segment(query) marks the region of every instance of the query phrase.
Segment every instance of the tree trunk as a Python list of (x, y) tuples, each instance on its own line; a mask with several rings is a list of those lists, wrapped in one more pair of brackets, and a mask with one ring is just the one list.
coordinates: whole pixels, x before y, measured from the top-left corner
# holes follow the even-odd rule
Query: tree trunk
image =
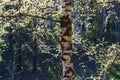
[(61, 80), (73, 80), (74, 78), (74, 72), (72, 60), (72, 37), (71, 39), (72, 35), (72, 31), (71, 20), (71, 1), (69, 0), (61, 0), (62, 8), (62, 12), (63, 16), (60, 18), (61, 22), (60, 30), (61, 34), (59, 40), (62, 50), (62, 59), (61, 57), (62, 63), (62, 67), (63, 79)]
[(31, 34), (32, 36), (30, 40), (32, 41), (29, 43), (29, 45), (31, 50), (30, 51), (31, 56), (30, 57), (30, 70), (32, 73), (36, 71), (37, 69), (37, 64), (36, 66), (37, 60), (37, 49), (38, 51), (37, 44), (37, 38), (36, 40), (35, 35)]
[[(85, 24), (84, 22), (85, 26), (85, 36), (86, 44), (88, 44), (89, 33), (88, 35), (89, 32), (87, 31), (89, 31), (88, 28), (90, 24), (90, 8), (91, 0), (89, 0), (86, 4), (87, 8), (85, 10)], [(83, 3), (84, 5), (84, 0)]]
[(104, 37), (105, 33), (106, 25), (106, 21), (107, 11), (105, 6), (103, 9), (103, 24), (101, 28), (100, 41), (104, 41), (105, 39), (105, 35)]
[[(37, 69), (37, 54), (38, 50), (37, 43), (37, 36), (35, 34), (31, 33), (31, 40), (30, 44), (32, 51), (31, 52), (32, 56), (30, 70), (31, 68), (31, 72), (35, 72)], [(37, 24), (37, 19), (34, 18), (33, 21), (33, 28), (36, 28)]]
[(33, 46), (32, 50), (33, 48), (32, 56), (32, 60), (31, 71), (34, 72), (37, 70), (37, 48), (38, 50), (37, 45), (37, 39), (35, 38), (33, 42)]
[(17, 58), (17, 64), (18, 62), (17, 67), (18, 72), (20, 70), (22, 70), (21, 66), (22, 68), (22, 57), (21, 48), (21, 44), (17, 44), (17, 56), (16, 54)]
[(99, 36), (98, 38), (99, 34), (99, 29), (98, 31), (99, 23), (99, 14), (100, 16), (99, 6), (96, 11), (96, 20), (95, 18), (97, 26), (96, 31), (96, 43), (100, 42), (99, 41)]
[(119, 34), (120, 32), (120, 7), (119, 9), (118, 5), (115, 4), (114, 7), (115, 5), (114, 9), (117, 15), (118, 19), (116, 22), (116, 41), (114, 42), (119, 42), (120, 40)]

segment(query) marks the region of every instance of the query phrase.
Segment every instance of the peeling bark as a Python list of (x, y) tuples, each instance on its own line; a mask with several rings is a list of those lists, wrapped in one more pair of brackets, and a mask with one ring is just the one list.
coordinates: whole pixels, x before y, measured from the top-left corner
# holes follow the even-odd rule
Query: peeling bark
[(63, 69), (62, 67), (63, 79), (61, 80), (74, 80), (74, 72), (72, 60), (72, 37), (71, 39), (72, 33), (71, 18), (71, 1), (69, 0), (61, 0), (62, 8), (62, 12), (63, 16), (60, 18), (61, 22), (60, 30), (61, 34), (59, 38), (60, 46), (61, 44), (62, 54), (62, 59), (61, 57), (62, 63), (62, 65)]

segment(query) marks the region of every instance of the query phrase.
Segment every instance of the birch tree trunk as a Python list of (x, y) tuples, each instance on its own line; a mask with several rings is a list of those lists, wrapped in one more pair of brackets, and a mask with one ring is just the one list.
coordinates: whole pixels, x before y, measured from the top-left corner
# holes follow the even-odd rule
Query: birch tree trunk
[(61, 57), (62, 63), (62, 71), (63, 79), (61, 80), (73, 80), (74, 78), (74, 72), (72, 60), (72, 37), (71, 39), (72, 35), (72, 31), (71, 20), (71, 1), (69, 0), (61, 0), (62, 10), (62, 14), (64, 15), (60, 18), (61, 22), (60, 30), (61, 34), (59, 38), (59, 40), (62, 50), (62, 59)]

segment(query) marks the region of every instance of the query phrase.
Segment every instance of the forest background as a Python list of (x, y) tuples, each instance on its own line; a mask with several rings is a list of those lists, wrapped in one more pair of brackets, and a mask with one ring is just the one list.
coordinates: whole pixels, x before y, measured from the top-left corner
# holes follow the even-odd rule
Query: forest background
[[(61, 53), (61, 49), (59, 44), (60, 26), (60, 17), (62, 16), (61, 11), (61, 4), (59, 0), (0, 0), (0, 80), (60, 80), (62, 77)], [(73, 33), (72, 37), (73, 51), (73, 60), (75, 72), (75, 80), (83, 80), (88, 78), (92, 78), (96, 80), (120, 80), (120, 43), (119, 45), (120, 39), (120, 0), (71, 0), (71, 7), (72, 31)]]

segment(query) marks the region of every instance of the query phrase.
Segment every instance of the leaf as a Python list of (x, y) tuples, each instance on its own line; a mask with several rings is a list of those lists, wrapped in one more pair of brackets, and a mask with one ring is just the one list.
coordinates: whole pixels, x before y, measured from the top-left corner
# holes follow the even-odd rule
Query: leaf
[(2, 56), (0, 56), (0, 62), (2, 62)]

